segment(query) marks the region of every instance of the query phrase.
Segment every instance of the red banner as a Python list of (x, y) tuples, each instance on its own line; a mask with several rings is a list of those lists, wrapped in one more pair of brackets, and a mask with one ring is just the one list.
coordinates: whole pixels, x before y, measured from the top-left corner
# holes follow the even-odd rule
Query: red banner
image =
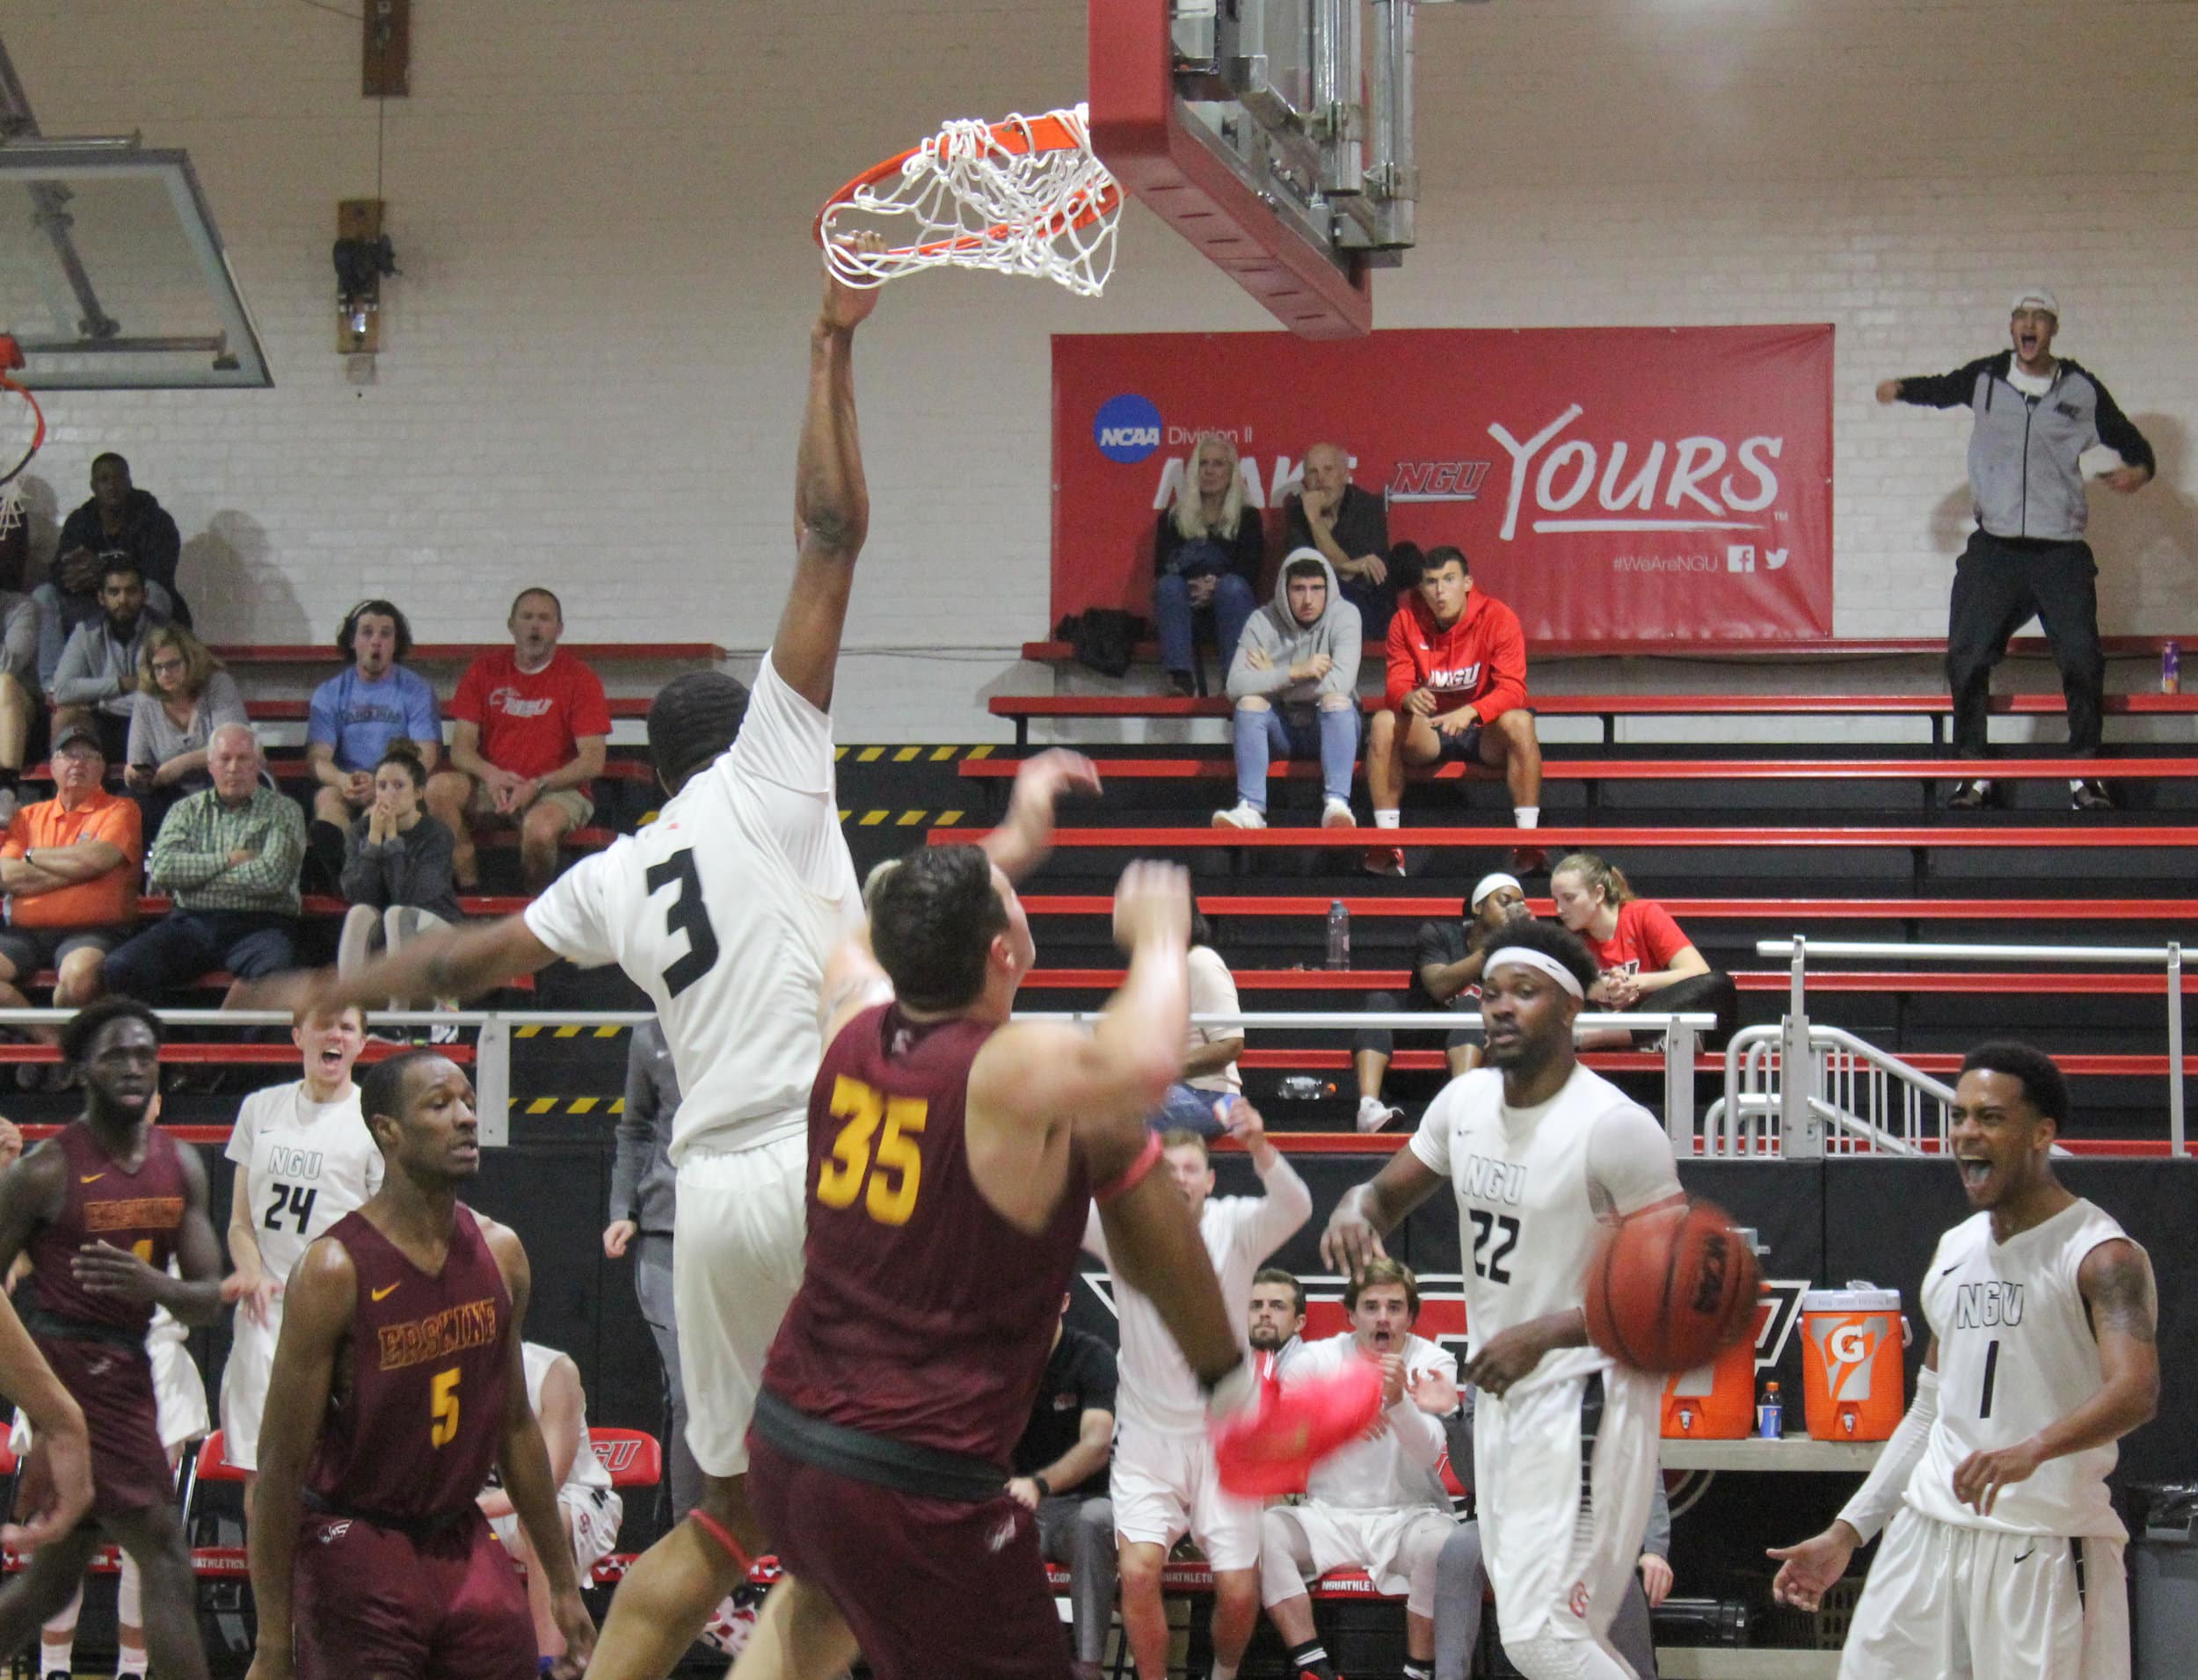
[(1831, 326), (1398, 331), (1345, 342), (1309, 342), (1278, 333), (1056, 336), (1054, 339), (1052, 607), (1055, 618), (1095, 605), (1148, 612), (1156, 513), (1173, 499), (1199, 437), (1217, 432), (1237, 444), (1248, 501), (1267, 511), (1269, 578), (1281, 551), (1284, 500), (1296, 491), (1307, 446), (1333, 440), (1353, 458), (1355, 484), (1386, 498), (1391, 541), (1462, 547), (1478, 585), (1516, 609), (1532, 642), (1794, 641), (1831, 633)]

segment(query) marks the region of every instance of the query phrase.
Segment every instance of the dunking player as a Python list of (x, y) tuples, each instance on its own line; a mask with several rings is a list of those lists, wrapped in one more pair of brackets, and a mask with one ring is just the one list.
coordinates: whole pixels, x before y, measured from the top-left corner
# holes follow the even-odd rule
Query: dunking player
[(1235, 1326), (1182, 1198), (1162, 1172), (1145, 1118), (1180, 1073), (1187, 1031), (1190, 904), (1185, 872), (1170, 865), (1132, 864), (1116, 893), (1115, 926), (1130, 968), (1094, 1033), (1008, 1019), (1014, 994), (1036, 956), (1026, 918), (1005, 874), (977, 847), (919, 851), (883, 879), (872, 906), (871, 938), (895, 1001), (877, 1002), (879, 976), (856, 945), (834, 964), (829, 1043), (810, 1107), (806, 1276), (772, 1349), (751, 1438), (757, 1511), (793, 1575), (775, 1590), (734, 1674), (741, 1680), (824, 1680), (861, 1653), (877, 1680), (1068, 1680), (1070, 1649), (1044, 1581), (1033, 1514), (1007, 1493), (1008, 1457), (1028, 1416), (1095, 1195), (1117, 1267), (1151, 1296), (1207, 1392), (1240, 1402), (1254, 1390)]
[(1484, 963), (1481, 1004), (1488, 1065), (1451, 1082), (1430, 1107), (1408, 1148), (1339, 1204), (1321, 1242), (1324, 1259), (1356, 1275), (1382, 1250), (1379, 1239), (1449, 1179), (1458, 1198), (1471, 1356), (1464, 1378), (1481, 1390), (1474, 1434), (1474, 1478), (1487, 1568), (1496, 1593), (1507, 1655), (1530, 1680), (1620, 1680), (1633, 1672), (1606, 1640), (1642, 1545), (1657, 1463), (1661, 1379), (1618, 1366), (1587, 1342), (1582, 1274), (1603, 1217), (1627, 1217), (1681, 1197), (1670, 1145), (1655, 1118), (1576, 1059), (1572, 1029), (1597, 968), (1583, 944), (1561, 928), (1525, 922), (1510, 929)]
[(855, 408), (851, 343), (877, 295), (826, 281), (821, 314), (812, 333), (810, 383), (796, 472), (796, 572), (773, 642), (751, 692), (723, 673), (691, 673), (666, 686), (647, 719), (651, 760), (671, 798), (655, 824), (580, 862), (520, 915), (410, 942), (389, 957), (312, 988), (321, 1005), (392, 996), (469, 996), (564, 957), (586, 967), (615, 962), (648, 995), (662, 1022), (684, 1096), (670, 1152), (678, 1174), (673, 1299), (689, 1407), (688, 1440), (705, 1479), (701, 1506), (636, 1564), (619, 1590), (590, 1672), (599, 1680), (636, 1680), (665, 1673), (743, 1576), (761, 1537), (745, 1499), (746, 1436), (767, 1350), (800, 1277), (804, 1112), (822, 1047), (817, 1002), (830, 952), (862, 924), (858, 885), (838, 820), (830, 707), (843, 622), (869, 515)]
[(1863, 1487), (1823, 1534), (1771, 1554), (1783, 1560), (1773, 1589), (1780, 1601), (1813, 1611), (1859, 1547), (1892, 1517), (1852, 1623), (1840, 1671), (1843, 1680), (2126, 1680), (2132, 1670), (2122, 1527), (2106, 1487), (2120, 1437), (2154, 1416), (2159, 1388), (2154, 1284), (2147, 1255), (2106, 1212), (2059, 1184), (2050, 1148), (2069, 1110), (2066, 1082), (2050, 1058), (2024, 1044), (1994, 1042), (1970, 1052), (1956, 1088), (1950, 1140), (1974, 1217), (1943, 1235), (1922, 1285), (1932, 1337), (1912, 1405)]
[(147, 1646), (156, 1672), (186, 1680), (207, 1674), (195, 1619), (195, 1589), (189, 1557), (174, 1511), (172, 1474), (160, 1437), (147, 1335), (156, 1305), (186, 1326), (209, 1323), (221, 1311), (220, 1250), (207, 1217), (207, 1179), (197, 1155), (156, 1129), (149, 1111), (156, 1095), (162, 1024), (147, 1007), (115, 998), (84, 1008), (62, 1030), (63, 1056), (84, 1083), (84, 1114), (0, 1176), (0, 1273), (28, 1253), (38, 1302), (26, 1324), (52, 1369), (83, 1408), (90, 1430), (95, 1518), (39, 1551), (24, 1574), (0, 1596), (0, 1655), (19, 1652), (46, 1619), (69, 1600), (104, 1531), (138, 1561)]
[(528, 1401), (520, 1341), (531, 1285), (528, 1258), (515, 1233), (475, 1216), (457, 1197), (479, 1163), (473, 1091), (462, 1073), (439, 1052), (417, 1049), (375, 1064), (362, 1084), (361, 1106), (387, 1165), (381, 1190), (309, 1247), (292, 1275), (271, 1385), (284, 1400), (262, 1422), (259, 1481), (249, 1545), (260, 1635), (249, 1680), (531, 1680), (539, 1665), (525, 1590), (476, 1499), (493, 1465), (550, 1580), (550, 1599), (576, 1674), (594, 1641), (594, 1627), (581, 1600), (540, 1429)]

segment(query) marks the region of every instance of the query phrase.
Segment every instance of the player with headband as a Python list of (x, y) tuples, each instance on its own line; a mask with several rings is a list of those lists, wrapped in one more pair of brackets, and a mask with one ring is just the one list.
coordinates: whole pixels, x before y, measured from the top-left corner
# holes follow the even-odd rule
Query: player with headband
[(1484, 963), (1481, 1004), (1488, 1065), (1452, 1081), (1430, 1106), (1412, 1140), (1371, 1182), (1346, 1192), (1321, 1239), (1323, 1259), (1357, 1276), (1406, 1216), (1449, 1181), (1457, 1197), (1470, 1340), (1465, 1379), (1478, 1388), (1473, 1480), (1507, 1655), (1528, 1680), (1624, 1680), (1632, 1673), (1606, 1637), (1642, 1545), (1657, 1462), (1661, 1379), (1619, 1366), (1587, 1340), (1583, 1273), (1600, 1223), (1682, 1200), (1670, 1145), (1654, 1117), (1576, 1059), (1572, 1034), (1596, 969), (1584, 946), (1560, 927), (1524, 923), (1509, 931)]

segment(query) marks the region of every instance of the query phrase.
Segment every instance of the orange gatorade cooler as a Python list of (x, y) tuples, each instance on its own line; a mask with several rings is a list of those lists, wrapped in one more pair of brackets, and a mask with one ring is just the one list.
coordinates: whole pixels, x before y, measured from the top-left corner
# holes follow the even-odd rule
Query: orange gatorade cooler
[[(1668, 1377), (1663, 1393), (1662, 1433), (1664, 1437), (1722, 1440), (1743, 1439), (1754, 1434), (1756, 1424), (1756, 1356), (1764, 1321), (1772, 1305), (1766, 1295), (1758, 1304), (1752, 1333), (1719, 1354), (1713, 1363)], [(1742, 1232), (1758, 1255), (1765, 1252), (1750, 1230)]]
[(1801, 1301), (1805, 1410), (1809, 1436), (1824, 1441), (1881, 1441), (1890, 1437), (1903, 1415), (1905, 1405), (1903, 1352), (1905, 1328), (1899, 1291), (1852, 1281), (1842, 1290), (1810, 1290)]

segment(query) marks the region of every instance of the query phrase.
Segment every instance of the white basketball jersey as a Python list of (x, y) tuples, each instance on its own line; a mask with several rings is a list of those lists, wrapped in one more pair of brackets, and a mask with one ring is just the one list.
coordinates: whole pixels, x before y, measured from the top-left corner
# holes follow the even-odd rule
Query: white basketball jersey
[[(608, 1489), (613, 1485), (609, 1472), (594, 1452), (586, 1424), (584, 1398), (579, 1448), (562, 1487), (565, 1490)], [(547, 1375), (558, 1360), (565, 1356), (558, 1350), (525, 1341), (521, 1348), (528, 1405), (539, 1420), (541, 1416), (542, 1389)]]
[[(1113, 1298), (1119, 1322), (1117, 1416), (1124, 1422), (1164, 1434), (1204, 1434), (1206, 1407), (1197, 1378), (1152, 1300), (1122, 1282), (1108, 1253), (1096, 1205), (1088, 1215), (1083, 1246), (1113, 1270)], [(1225, 1303), (1233, 1304), (1239, 1342), (1249, 1353), (1244, 1304), (1248, 1298), (1253, 1276), (1266, 1259), (1306, 1221), (1313, 1207), (1309, 1191), (1286, 1160), (1279, 1156), (1262, 1180), (1267, 1194), (1259, 1197), (1208, 1196), (1200, 1213), (1200, 1234), (1211, 1259)]]
[(268, 1277), (285, 1283), (308, 1245), (379, 1190), (385, 1164), (361, 1114), (359, 1089), (352, 1084), (333, 1102), (315, 1103), (301, 1080), (256, 1091), (244, 1099), (225, 1154), (247, 1172), (251, 1228)]
[(810, 1091), (823, 1051), (819, 1010), (825, 964), (834, 948), (862, 926), (858, 882), (838, 823), (830, 721), (780, 680), (766, 658), (737, 742), (665, 805), (653, 824), (577, 862), (524, 912), (528, 927), (553, 950), (584, 968), (615, 962), (648, 995), (662, 1023), (682, 1094), (669, 1153), (676, 1165), (690, 1147), (742, 1150), (804, 1134)]
[(1981, 1212), (1943, 1235), (1923, 1285), (1924, 1312), (1939, 1344), (1939, 1408), (1924, 1455), (1905, 1491), (1906, 1502), (1926, 1516), (1966, 1527), (2062, 1537), (2127, 1538), (2105, 1484), (2118, 1458), (2114, 1444), (2047, 1461), (2028, 1480), (2001, 1488), (1989, 1516), (1955, 1499), (1954, 1471), (1972, 1452), (2005, 1448), (2031, 1436), (2093, 1397), (2104, 1382), (2098, 1346), (2078, 1284), (2078, 1269), (2093, 1248), (2127, 1235), (2114, 1218), (2081, 1197), (2050, 1218), (2003, 1244), (1993, 1241), (1989, 1214)]
[[(1475, 1356), (1501, 1331), (1543, 1316), (1583, 1307), (1584, 1269), (1605, 1214), (1629, 1215), (1679, 1190), (1669, 1142), (1653, 1118), (1606, 1080), (1578, 1065), (1555, 1097), (1533, 1108), (1512, 1110), (1503, 1099), (1503, 1074), (1494, 1069), (1474, 1070), (1451, 1082), (1429, 1108), (1409, 1146), (1424, 1164), (1453, 1182), (1458, 1208), (1470, 1352)], [(1611, 1359), (1591, 1346), (1558, 1350), (1545, 1356), (1513, 1394), (1611, 1365)], [(1627, 1164), (1621, 1179), (1607, 1183), (1590, 1164), (1590, 1148)]]
[[(1451, 1508), (1436, 1467), (1413, 1463), (1404, 1453), (1393, 1421), (1385, 1417), (1375, 1430), (1331, 1454), (1311, 1470), (1306, 1491), (1309, 1500), (1345, 1509), (1376, 1510), (1423, 1506), (1445, 1512)], [(1287, 1380), (1296, 1382), (1343, 1371), (1351, 1360), (1361, 1357), (1353, 1335), (1347, 1333), (1305, 1344), (1291, 1360)], [(1442, 1370), (1456, 1378), (1456, 1361), (1432, 1342), (1411, 1335), (1402, 1347), (1408, 1381), (1429, 1370)], [(1421, 1423), (1439, 1442), (1442, 1428), (1435, 1419), (1420, 1415), (1405, 1426)]]

